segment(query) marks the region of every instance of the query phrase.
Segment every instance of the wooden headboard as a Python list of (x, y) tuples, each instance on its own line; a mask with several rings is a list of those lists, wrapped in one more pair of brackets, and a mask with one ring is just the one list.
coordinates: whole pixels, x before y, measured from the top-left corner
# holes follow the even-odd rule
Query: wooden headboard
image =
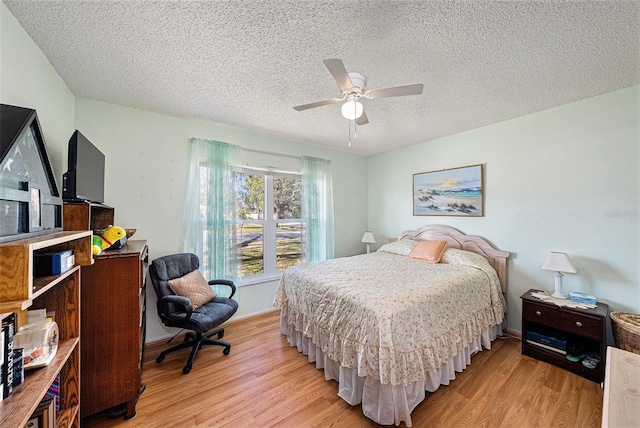
[(481, 255), (486, 258), (496, 271), (498, 275), (503, 294), (507, 292), (507, 276), (506, 261), (510, 254), (509, 252), (496, 249), (488, 242), (479, 236), (467, 235), (451, 227), (443, 225), (427, 225), (415, 230), (410, 230), (400, 233), (397, 239), (401, 239), (407, 237), (416, 240), (446, 240), (448, 243), (448, 247), (460, 249), (476, 253)]

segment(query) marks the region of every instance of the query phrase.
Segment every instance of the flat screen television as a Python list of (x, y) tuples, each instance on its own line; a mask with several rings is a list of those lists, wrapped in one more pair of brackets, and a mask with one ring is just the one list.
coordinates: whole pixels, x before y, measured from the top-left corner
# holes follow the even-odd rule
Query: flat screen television
[(68, 150), (68, 170), (63, 176), (63, 200), (68, 201), (86, 201), (96, 203), (104, 203), (104, 187), (105, 165), (105, 155), (85, 137), (80, 131), (76, 130), (73, 134), (69, 141)]

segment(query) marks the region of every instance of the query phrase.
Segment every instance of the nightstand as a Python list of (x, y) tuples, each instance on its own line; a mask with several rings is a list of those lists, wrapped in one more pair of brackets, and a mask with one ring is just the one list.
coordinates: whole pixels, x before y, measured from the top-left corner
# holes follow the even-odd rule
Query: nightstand
[[(608, 305), (601, 303), (597, 303), (597, 307), (592, 309), (582, 309), (557, 306), (553, 303), (535, 298), (530, 294), (538, 290), (530, 290), (521, 296), (523, 304), (522, 315), (522, 354), (556, 365), (595, 382), (600, 383), (604, 380), (606, 349), (606, 321), (608, 313)], [(574, 362), (567, 359), (566, 355), (556, 351), (560, 346), (555, 346), (546, 347), (526, 338), (535, 334), (552, 337), (559, 343), (566, 344), (570, 354), (572, 349), (582, 349), (581, 353), (594, 352), (598, 354), (601, 361), (595, 368), (591, 369), (584, 366), (581, 361)]]

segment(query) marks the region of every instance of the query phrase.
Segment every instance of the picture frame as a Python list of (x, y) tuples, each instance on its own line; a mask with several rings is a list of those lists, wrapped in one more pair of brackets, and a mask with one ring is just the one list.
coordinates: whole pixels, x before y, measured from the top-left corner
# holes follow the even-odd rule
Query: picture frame
[(29, 232), (39, 231), (42, 230), (42, 191), (41, 186), (34, 183), (29, 183), (29, 196), (30, 200), (29, 205), (29, 219), (28, 223), (29, 227)]
[(40, 403), (34, 412), (31, 416), (27, 423), (26, 428), (55, 428), (56, 424), (56, 420), (55, 403), (53, 398), (44, 398)]
[(482, 164), (467, 166), (413, 174), (413, 216), (444, 216), (477, 217), (484, 216), (484, 177)]

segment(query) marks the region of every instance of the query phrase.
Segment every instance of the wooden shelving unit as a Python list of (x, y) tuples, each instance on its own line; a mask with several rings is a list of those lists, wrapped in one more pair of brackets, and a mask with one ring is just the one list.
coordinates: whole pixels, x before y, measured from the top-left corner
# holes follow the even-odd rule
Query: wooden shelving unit
[[(60, 409), (56, 417), (56, 427), (80, 427), (80, 266), (92, 265), (93, 261), (91, 249), (91, 231), (81, 232), (58, 232), (31, 238), (18, 240), (0, 244), (0, 313), (13, 312), (18, 313), (18, 327), (26, 324), (26, 310), (45, 308), (49, 311), (55, 311), (55, 319), (59, 329), (59, 346), (55, 357), (47, 367), (26, 371), (24, 382), (13, 389), (13, 393), (0, 402), (0, 427), (24, 427), (56, 377), (60, 375)], [(76, 266), (60, 275), (41, 277), (34, 277), (34, 254), (69, 250), (74, 250)]]
[(63, 206), (63, 222), (64, 230), (98, 230), (105, 229), (111, 225), (114, 225), (114, 208), (101, 204), (86, 202), (65, 202)]

